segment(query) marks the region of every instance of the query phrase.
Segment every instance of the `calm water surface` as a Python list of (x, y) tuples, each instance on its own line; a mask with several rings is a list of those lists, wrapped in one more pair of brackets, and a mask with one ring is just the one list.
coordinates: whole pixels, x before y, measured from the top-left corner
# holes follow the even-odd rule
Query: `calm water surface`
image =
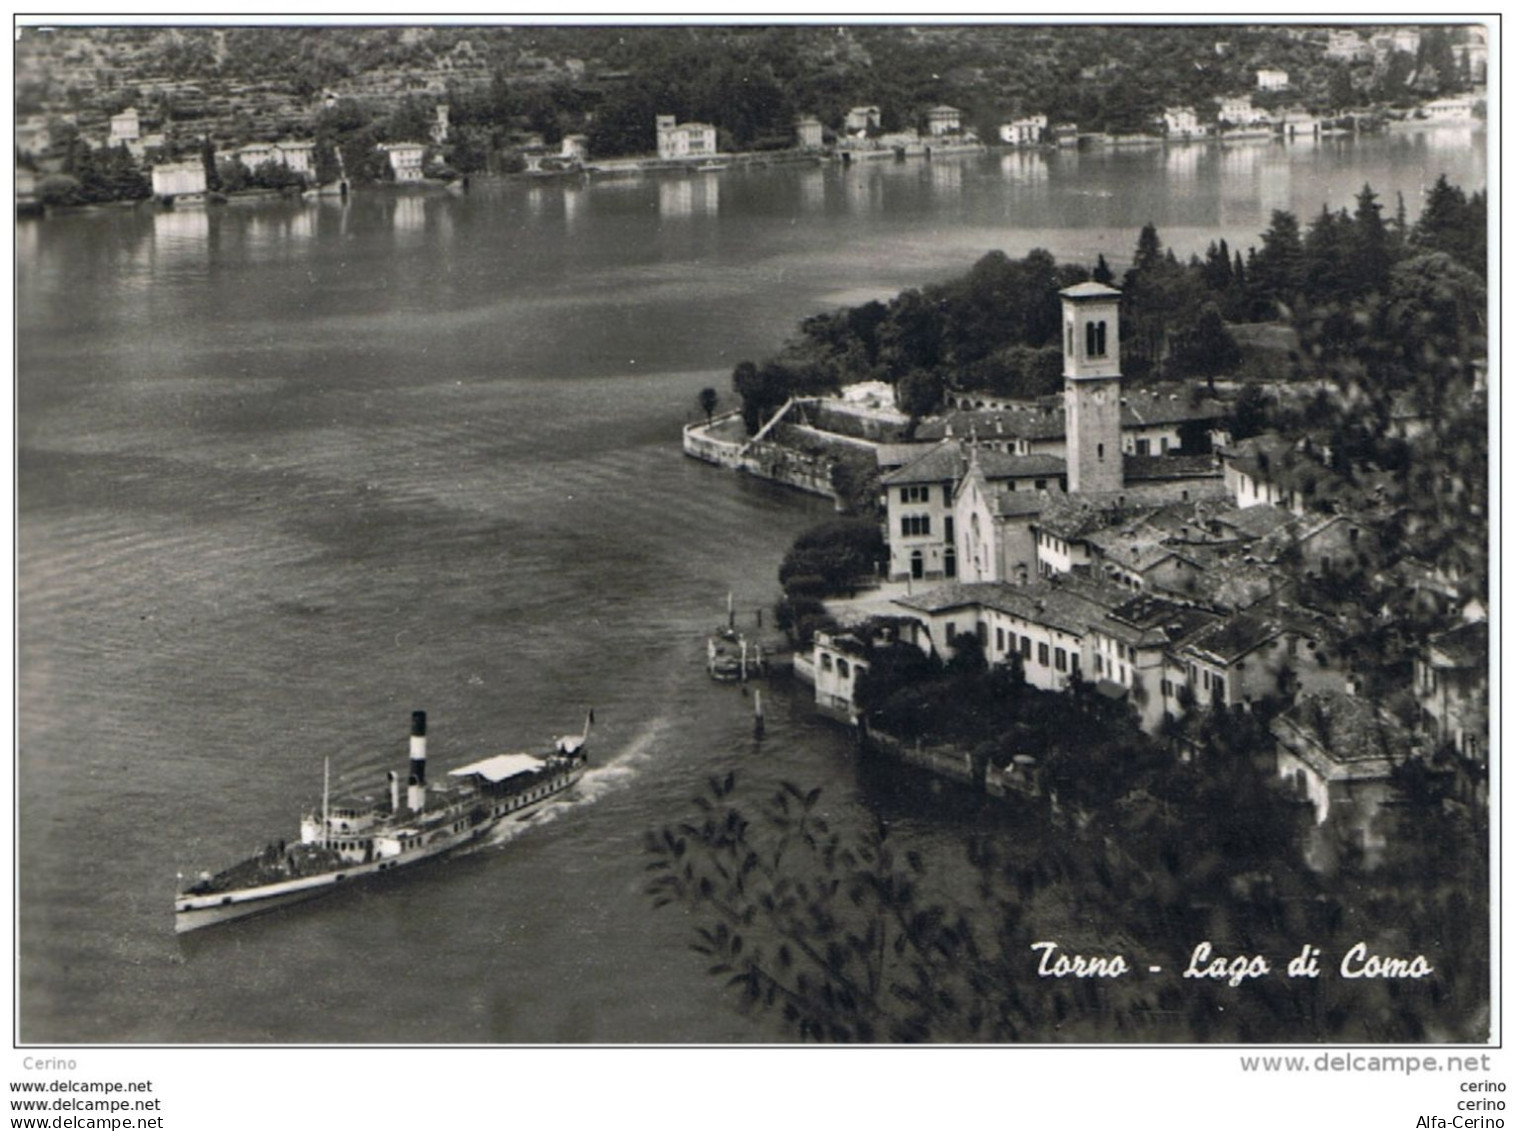
[[(681, 457), (677, 431), (707, 384), (727, 393), (732, 365), (768, 354), (806, 313), (959, 273), (986, 251), (1049, 248), (1060, 260), (1125, 262), (1145, 221), (1184, 257), (1222, 236), (1245, 248), (1280, 207), (1308, 217), (1372, 184), (1390, 212), (1400, 191), (1410, 212), (1441, 171), (1470, 190), (1485, 184), (1484, 133), (1453, 129), (1315, 144), (1005, 156), (840, 168), (803, 167), (571, 184), (480, 183), (469, 196), (372, 191), (346, 205), (279, 203), (191, 212), (113, 211), (18, 224), (20, 1038), (27, 1042), (719, 1042), (781, 1039), (771, 1023), (740, 1017), (686, 947), (682, 914), (647, 909), (640, 846), (644, 830), (682, 814), (705, 776), (735, 768), (754, 784), (819, 784), (837, 815), (884, 811), (901, 835), (947, 854), (964, 815), (947, 803), (860, 783), (846, 734), (810, 714), (803, 689), (775, 690), (763, 744), (752, 742), (747, 701), (703, 676), (703, 633), (720, 618), (728, 589), (744, 612), (772, 604), (777, 564), (794, 534), (830, 513), (821, 501), (732, 477)], [(590, 702), (598, 712), (594, 769), (575, 797), (497, 844), (387, 883), (181, 940), (171, 930), (175, 872), (223, 866), (270, 839), (295, 836), (299, 807), (318, 795), (323, 755), (342, 784), (368, 788), (404, 759), (409, 710), (431, 712), (431, 757), (441, 768), (570, 730)]]

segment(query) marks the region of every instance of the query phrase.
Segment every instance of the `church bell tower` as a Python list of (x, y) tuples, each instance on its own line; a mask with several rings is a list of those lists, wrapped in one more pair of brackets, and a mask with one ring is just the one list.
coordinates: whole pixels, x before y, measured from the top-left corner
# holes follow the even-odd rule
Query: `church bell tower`
[(1118, 310), (1121, 291), (1099, 283), (1087, 282), (1062, 290), (1067, 482), (1069, 493), (1119, 491), (1124, 486), (1121, 444), (1120, 361)]

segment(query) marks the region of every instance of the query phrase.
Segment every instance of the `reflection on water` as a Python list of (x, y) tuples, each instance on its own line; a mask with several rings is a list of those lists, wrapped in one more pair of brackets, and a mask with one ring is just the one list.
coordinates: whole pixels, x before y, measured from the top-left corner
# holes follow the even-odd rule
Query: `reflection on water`
[(1258, 167), (1257, 186), (1257, 200), (1262, 210), (1270, 217), (1274, 210), (1290, 210), (1293, 202), (1292, 193), (1293, 166), (1281, 146), (1268, 152)]
[(1039, 152), (1015, 151), (1000, 156), (1000, 171), (1007, 180), (1019, 185), (1034, 185), (1044, 188), (1050, 178), (1046, 156)]
[(802, 171), (798, 181), (798, 198), (800, 209), (807, 214), (824, 210), (826, 197), (826, 173), (820, 166)]
[(155, 269), (176, 273), (192, 267), (203, 268), (208, 264), (210, 220), (204, 208), (163, 210), (153, 213), (153, 226), (152, 254)]
[(719, 209), (720, 185), (720, 175), (715, 173), (698, 173), (682, 177), (666, 177), (658, 180), (658, 204), (660, 217), (664, 219), (680, 219), (697, 215), (706, 216), (716, 215)]
[(1208, 147), (1196, 144), (1187, 145), (1171, 145), (1166, 148), (1165, 155), (1164, 170), (1167, 176), (1179, 181), (1190, 182), (1195, 179), (1202, 159), (1208, 152)]
[(565, 224), (570, 235), (574, 232), (582, 219), (588, 204), (588, 195), (578, 183), (564, 183), (562, 195)]
[[(1475, 130), (1470, 127), (1439, 126), (1418, 131), (1412, 135), (1417, 147), (1428, 153), (1456, 152), (1470, 150), (1475, 144)], [(1481, 130), (1476, 132), (1480, 144), (1484, 135)]]
[(425, 230), (427, 213), (425, 200), (421, 195), (405, 193), (397, 196), (392, 216), (392, 225), (395, 233), (415, 233)]
[(964, 170), (961, 162), (954, 160), (934, 160), (930, 163), (930, 184), (933, 194), (940, 197), (950, 197), (960, 195), (963, 190), (964, 178)]

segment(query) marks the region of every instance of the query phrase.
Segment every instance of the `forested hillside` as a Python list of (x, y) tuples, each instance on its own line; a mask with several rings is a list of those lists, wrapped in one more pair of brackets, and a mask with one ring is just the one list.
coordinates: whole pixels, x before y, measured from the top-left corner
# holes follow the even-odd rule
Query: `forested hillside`
[[(1013, 115), (1038, 113), (1091, 130), (1140, 133), (1167, 105), (1206, 105), (1217, 96), (1253, 93), (1259, 103), (1282, 100), (1320, 110), (1427, 97), (1465, 88), (1470, 78), (1452, 52), (1466, 28), (1424, 28), (1414, 54), (1399, 51), (1350, 63), (1326, 58), (1326, 27), (1243, 26), (786, 26), (730, 27), (148, 27), (25, 29), (17, 45), (17, 108), (20, 115), (72, 112), (101, 116), (133, 104), (160, 123), (205, 122), (227, 141), (240, 129), (270, 133), (307, 126), (327, 93), (368, 100), (375, 111), (392, 109), (409, 96), (449, 100), (469, 120), (497, 128), (528, 127), (552, 140), (563, 132), (587, 132), (597, 155), (645, 152), (653, 147), (652, 116), (661, 112), (716, 123), (730, 148), (789, 144), (795, 114), (813, 113), (834, 129), (852, 104), (878, 105), (884, 129), (914, 124), (926, 106), (957, 105), (984, 137)], [(1260, 67), (1285, 70), (1291, 84), (1286, 92), (1258, 92), (1255, 74)]]

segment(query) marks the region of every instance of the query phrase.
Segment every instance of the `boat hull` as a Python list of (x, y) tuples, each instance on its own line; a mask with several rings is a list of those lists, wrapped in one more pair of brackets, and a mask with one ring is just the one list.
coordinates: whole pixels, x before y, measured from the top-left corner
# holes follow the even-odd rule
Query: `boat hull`
[(437, 832), (429, 842), (401, 855), (352, 864), (317, 874), (259, 886), (202, 894), (181, 893), (175, 900), (175, 933), (179, 934), (280, 909), (295, 903), (303, 902), (376, 875), (400, 871), (482, 841), (507, 821), (525, 819), (573, 787), (583, 776), (588, 766), (579, 764), (538, 795), (527, 794), (508, 800), (489, 818), (456, 832), (445, 829)]

